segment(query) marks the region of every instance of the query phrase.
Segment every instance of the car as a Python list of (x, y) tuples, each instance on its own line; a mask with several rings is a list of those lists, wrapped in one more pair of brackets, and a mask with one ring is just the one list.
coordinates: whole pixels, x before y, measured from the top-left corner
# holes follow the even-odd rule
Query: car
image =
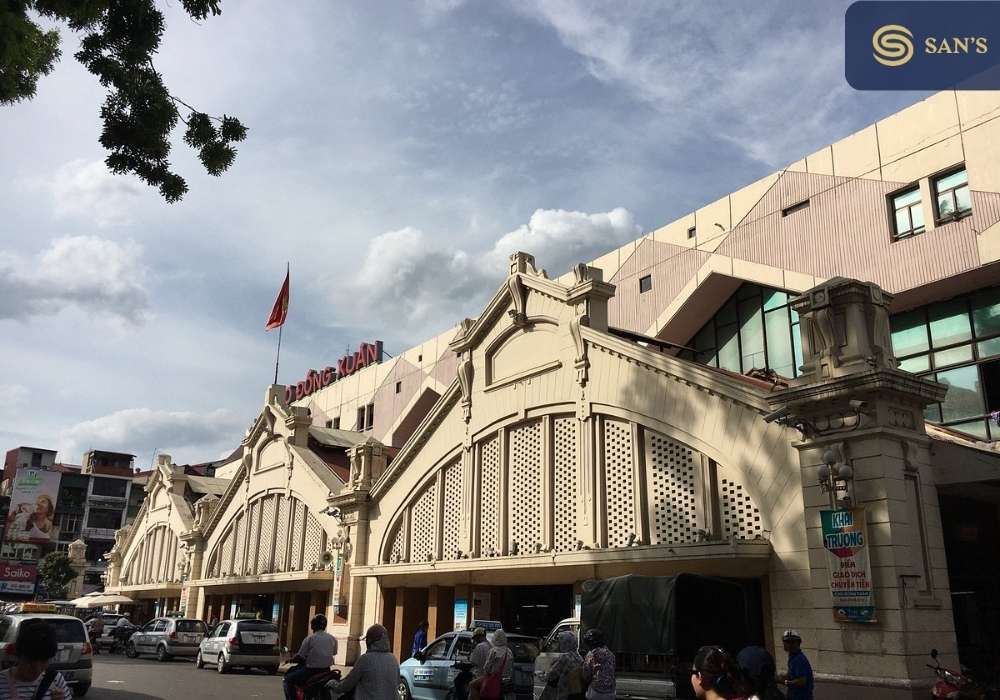
[(55, 632), (58, 648), (57, 654), (49, 664), (49, 668), (59, 671), (70, 686), (75, 697), (85, 696), (92, 684), (93, 662), (92, 656), (93, 650), (85, 627), (82, 621), (73, 616), (57, 614), (48, 611), (55, 610), (54, 606), (23, 604), (12, 613), (0, 615), (0, 642), (3, 646), (3, 650), (0, 654), (0, 670), (10, 668), (17, 663), (15, 648), (21, 625), (27, 620), (38, 619), (45, 621)]
[(133, 659), (142, 654), (155, 654), (158, 661), (165, 662), (175, 657), (192, 657), (197, 655), (200, 644), (207, 632), (205, 622), (195, 619), (168, 617), (158, 617), (148, 622), (131, 636), (126, 646), (126, 655)]
[[(467, 662), (473, 648), (472, 631), (466, 630), (447, 633), (438, 637), (429, 644), (415, 657), (408, 659), (400, 664), (400, 676), (397, 692), (397, 700), (445, 700), (453, 686), (454, 681), (460, 670), (454, 667), (455, 662)], [(531, 700), (532, 695), (534, 660), (538, 653), (538, 639), (531, 637), (512, 633), (507, 635), (507, 642), (514, 655), (514, 661), (512, 677), (516, 697), (520, 700)], [(487, 640), (492, 641), (492, 632), (487, 632)]]
[(231, 619), (220, 622), (201, 642), (196, 658), (196, 665), (199, 669), (208, 664), (214, 664), (220, 674), (227, 673), (234, 668), (260, 668), (272, 675), (276, 674), (281, 662), (278, 628), (272, 621), (254, 619)]

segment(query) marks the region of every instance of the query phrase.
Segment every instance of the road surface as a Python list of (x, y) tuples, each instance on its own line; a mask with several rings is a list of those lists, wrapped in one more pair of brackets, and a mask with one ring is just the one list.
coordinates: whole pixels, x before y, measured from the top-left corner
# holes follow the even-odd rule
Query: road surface
[(249, 699), (282, 700), (281, 676), (270, 676), (258, 671), (247, 672), (239, 670), (223, 675), (218, 674), (213, 665), (197, 670), (192, 660), (177, 659), (162, 664), (152, 659), (127, 659), (121, 656), (102, 655), (94, 657), (94, 684), (84, 700), (190, 700), (244, 698)]

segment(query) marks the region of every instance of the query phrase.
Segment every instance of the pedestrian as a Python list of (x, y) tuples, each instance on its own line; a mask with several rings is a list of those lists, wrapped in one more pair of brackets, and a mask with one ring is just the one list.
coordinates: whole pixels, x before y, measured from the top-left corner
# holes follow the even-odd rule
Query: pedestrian
[(358, 658), (349, 674), (340, 681), (330, 681), (325, 685), (335, 696), (353, 691), (354, 700), (397, 700), (398, 696), (399, 666), (390, 650), (387, 629), (380, 624), (370, 626), (365, 635), (366, 652)]
[(810, 662), (801, 649), (802, 638), (798, 631), (790, 629), (784, 632), (782, 638), (784, 650), (788, 653), (788, 660), (787, 673), (783, 675), (782, 682), (788, 689), (787, 694), (787, 700), (814, 700), (814, 677)]
[(472, 673), (477, 678), (481, 677), (483, 673), (483, 669), (490, 650), (493, 647), (487, 639), (486, 633), (484, 627), (476, 627), (473, 631), (472, 641), (473, 643), (473, 649), (469, 657), (469, 661), (472, 665)]
[[(504, 630), (498, 629), (493, 633), (492, 646), (483, 665), (483, 674), (477, 683), (470, 684), (470, 700), (501, 700), (505, 694), (505, 687), (512, 687), (513, 653), (509, 648)], [(477, 686), (473, 692), (471, 685)]]
[(615, 700), (616, 687), (615, 678), (615, 661), (614, 654), (608, 649), (603, 632), (595, 628), (587, 631), (584, 636), (584, 642), (589, 650), (583, 665), (582, 675), (587, 687), (585, 696), (587, 700)]
[(695, 657), (692, 670), (691, 681), (696, 697), (708, 700), (747, 700), (748, 686), (735, 658), (719, 646), (702, 646)]
[(62, 674), (48, 667), (51, 660), (59, 652), (54, 630), (45, 621), (38, 619), (29, 619), (21, 624), (15, 645), (16, 665), (0, 673), (0, 700), (20, 700), (26, 698), (41, 700), (72, 700), (72, 694)]
[(583, 665), (584, 661), (579, 653), (577, 637), (572, 631), (566, 630), (559, 634), (558, 641), (560, 655), (553, 664), (546, 677), (547, 690), (552, 689), (554, 700), (584, 700)]
[(211, 621), (208, 626), (210, 631), (214, 630), (218, 625), (219, 621), (217, 617), (213, 617)]
[(283, 683), (286, 700), (295, 700), (296, 688), (304, 684), (308, 678), (320, 671), (329, 671), (337, 652), (337, 639), (326, 632), (327, 624), (326, 615), (318, 614), (311, 621), (310, 626), (313, 633), (304, 639), (297, 654), (291, 662), (301, 664), (298, 668), (290, 669), (284, 676)]
[(411, 656), (415, 657), (418, 651), (421, 651), (427, 644), (427, 634), (429, 627), (429, 622), (425, 620), (420, 623), (413, 637), (411, 648)]
[(104, 634), (104, 625), (103, 616), (99, 613), (90, 618), (90, 636), (92, 643), (93, 652), (96, 656), (100, 654), (100, 639)]
[(749, 700), (784, 700), (784, 696), (777, 687), (776, 678), (776, 664), (774, 659), (767, 650), (759, 646), (747, 646), (737, 654), (737, 662), (749, 685), (751, 692)]

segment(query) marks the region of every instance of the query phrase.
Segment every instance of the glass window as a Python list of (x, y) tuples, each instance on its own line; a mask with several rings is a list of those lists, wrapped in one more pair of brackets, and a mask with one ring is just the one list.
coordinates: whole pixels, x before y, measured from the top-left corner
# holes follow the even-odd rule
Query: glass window
[(764, 331), (759, 298), (752, 298), (741, 302), (739, 306), (742, 361), (742, 371), (748, 371), (753, 368), (766, 368), (767, 366), (764, 354)]
[(459, 636), (452, 651), (452, 658), (456, 659), (467, 660), (471, 653), (473, 648), (472, 637)]
[(977, 336), (981, 337), (1000, 333), (1000, 288), (995, 288), (978, 293), (973, 297), (972, 310), (974, 328)]
[(924, 414), (925, 420), (936, 423), (941, 423), (941, 417), (940, 404), (934, 403), (925, 407)]
[(964, 345), (958, 347), (934, 353), (933, 359), (936, 368), (959, 363), (971, 361), (973, 358), (972, 345)]
[(715, 348), (715, 341), (714, 330), (711, 323), (709, 323), (695, 336), (693, 346), (697, 350), (705, 350)]
[(920, 191), (918, 186), (892, 197), (892, 205), (894, 213), (895, 235), (896, 239), (912, 236), (924, 232), (925, 228)]
[(639, 279), (639, 289), (640, 293), (644, 293), (650, 291), (652, 287), (652, 280), (650, 275), (646, 275)]
[(794, 363), (791, 338), (791, 330), (786, 309), (782, 308), (765, 314), (765, 330), (767, 341), (767, 366), (782, 376), (791, 378), (795, 376), (793, 367)]
[(927, 371), (930, 369), (929, 355), (918, 355), (899, 362), (899, 369), (913, 373), (917, 373)]
[(971, 211), (971, 197), (968, 186), (966, 169), (962, 169), (948, 175), (939, 178), (934, 182), (937, 204), (937, 213), (940, 220), (965, 215)]
[(718, 354), (718, 362), (720, 367), (740, 373), (740, 362), (739, 339), (736, 325), (733, 324), (718, 328), (719, 347)]
[(719, 311), (715, 319), (716, 324), (719, 325), (737, 322), (736, 303), (735, 294)]
[(965, 298), (961, 298), (938, 304), (934, 304), (928, 307), (928, 313), (931, 341), (934, 347), (941, 347), (965, 341), (971, 339), (971, 326)]
[(974, 365), (937, 372), (937, 381), (948, 386), (948, 390), (942, 406), (942, 421), (949, 422), (974, 417), (983, 414), (984, 408), (979, 379), (978, 367)]
[(127, 480), (122, 479), (104, 478), (98, 478), (94, 477), (92, 492), (95, 495), (124, 498), (126, 494)]
[(1000, 354), (1000, 337), (978, 343), (978, 352), (981, 358), (990, 357), (994, 355)]
[(891, 337), (894, 354), (899, 357), (927, 351), (929, 346), (925, 316), (923, 310), (919, 309), (905, 313), (892, 316), (890, 320), (891, 332)]
[(688, 240), (689, 239), (695, 238), (696, 234), (696, 227), (689, 227), (687, 233)]
[(800, 326), (797, 323), (792, 326), (791, 332), (792, 336), (795, 375), (796, 377), (804, 363), (801, 340)]
[(989, 441), (989, 437), (985, 420), (974, 421), (950, 425), (949, 428), (963, 432), (985, 441)]
[(452, 636), (445, 636), (433, 642), (430, 646), (426, 648), (424, 655), (426, 659), (444, 659), (448, 658), (448, 649), (453, 638)]
[(789, 301), (788, 295), (784, 291), (768, 289), (763, 291), (763, 307), (765, 311), (776, 309), (786, 305)]

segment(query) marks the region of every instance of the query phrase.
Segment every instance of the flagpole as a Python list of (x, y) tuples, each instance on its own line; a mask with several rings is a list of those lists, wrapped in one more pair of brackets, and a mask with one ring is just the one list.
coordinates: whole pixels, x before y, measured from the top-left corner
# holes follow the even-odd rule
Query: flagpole
[(283, 323), (279, 328), (278, 342), (277, 347), (276, 360), (275, 365), (274, 384), (278, 384), (278, 371), (280, 355), (281, 340), (283, 327)]

